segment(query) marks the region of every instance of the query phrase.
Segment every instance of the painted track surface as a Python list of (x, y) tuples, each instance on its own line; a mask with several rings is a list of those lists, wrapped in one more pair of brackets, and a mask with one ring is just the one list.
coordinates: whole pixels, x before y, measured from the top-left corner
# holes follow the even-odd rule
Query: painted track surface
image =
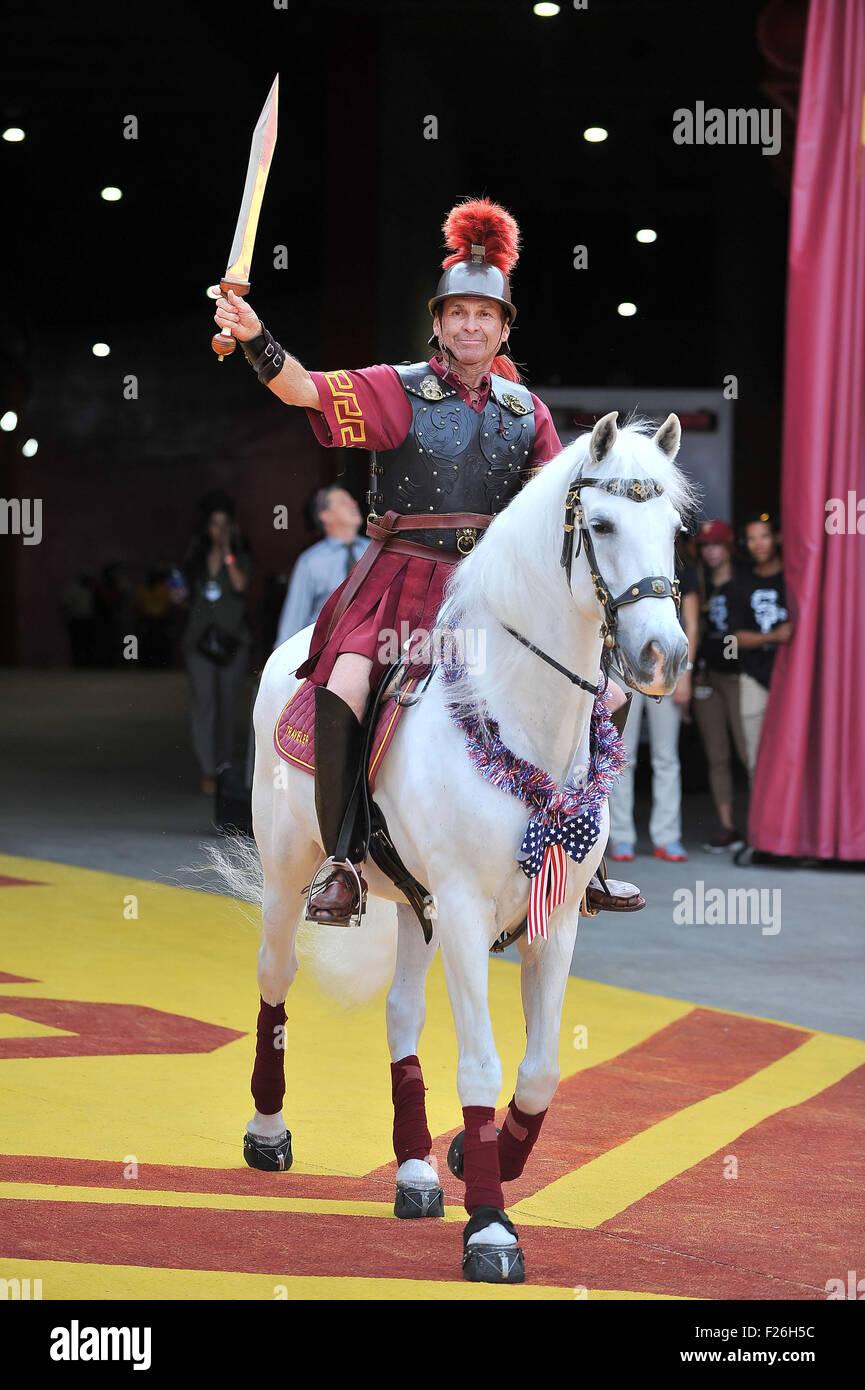
[[(302, 970), (289, 996), (286, 1115), (294, 1135), (295, 1165), (288, 1175), (264, 1175), (245, 1168), (240, 1153), (254, 1046), (256, 929), (241, 906), (207, 894), (35, 860), (0, 858), (0, 1086), (4, 1150), (0, 1163), (0, 1278), (41, 1278), (44, 1299), (340, 1299), (569, 1299), (584, 1289), (588, 1298), (687, 1299), (825, 1299), (826, 1281), (861, 1265), (861, 1225), (856, 1206), (862, 1184), (865, 1042), (570, 978), (563, 1013), (560, 1088), (526, 1175), (506, 1188), (510, 1214), (520, 1230), (530, 1282), (518, 1288), (465, 1285), (460, 1278), (461, 1187), (446, 1175), (446, 1221), (397, 1222), (393, 1215), (392, 1115), (382, 1000), (346, 1013), (327, 1001)], [(430, 973), (427, 1022), (421, 1044), (430, 1126), (442, 1172), (448, 1141), (460, 1126), (454, 1033), (439, 960)], [(490, 998), (508, 1102), (524, 1039), (517, 966), (504, 960), (491, 966)]]

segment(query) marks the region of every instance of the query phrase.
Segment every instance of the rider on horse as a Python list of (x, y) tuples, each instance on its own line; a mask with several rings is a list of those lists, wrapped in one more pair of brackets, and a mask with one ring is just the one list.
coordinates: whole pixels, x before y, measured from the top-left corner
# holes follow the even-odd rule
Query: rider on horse
[[(506, 346), (516, 314), (508, 279), (518, 257), (519, 229), (511, 214), (485, 198), (457, 204), (443, 224), (449, 253), (429, 308), (436, 350), (429, 360), (405, 366), (378, 365), (353, 371), (307, 372), (271, 335), (245, 300), (232, 293), (217, 301), (216, 323), (234, 333), (260, 380), (287, 404), (305, 407), (316, 438), (325, 446), (361, 447), (371, 451), (368, 533), (373, 543), (323, 609), (315, 625), (308, 658), (297, 670), (315, 686), (316, 803), (326, 854), (333, 855), (360, 761), (363, 719), (370, 693), (390, 663), (389, 634), (432, 630), (452, 566), (474, 546), (491, 517), (504, 508), (526, 481), (562, 449), (548, 408), (523, 385)], [(321, 922), (342, 925), (360, 910), (355, 873), (335, 865), (325, 885), (312, 897), (308, 915)], [(607, 894), (595, 878), (587, 894), (591, 909), (631, 910), (644, 904), (632, 885), (618, 884)], [(610, 683), (611, 708), (623, 705), (624, 693)], [(366, 897), (360, 864), (354, 866)]]

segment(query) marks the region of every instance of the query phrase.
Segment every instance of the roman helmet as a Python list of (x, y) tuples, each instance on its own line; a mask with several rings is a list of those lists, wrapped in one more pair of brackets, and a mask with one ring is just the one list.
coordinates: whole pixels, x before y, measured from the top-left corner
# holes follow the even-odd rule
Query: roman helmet
[(475, 296), (493, 299), (504, 308), (510, 323), (515, 321), (517, 310), (512, 300), (508, 277), (518, 260), (520, 237), (518, 224), (509, 212), (487, 198), (467, 200), (454, 206), (443, 223), (445, 241), (450, 253), (442, 262), (443, 273), (428, 307), (432, 317), (447, 297), (458, 295)]

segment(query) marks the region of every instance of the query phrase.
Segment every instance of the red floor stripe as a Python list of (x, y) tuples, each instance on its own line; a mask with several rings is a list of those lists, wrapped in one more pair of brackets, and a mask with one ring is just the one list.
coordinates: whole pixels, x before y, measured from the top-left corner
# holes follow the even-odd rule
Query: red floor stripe
[[(509, 1204), (530, 1196), (545, 1186), (692, 1104), (732, 1087), (802, 1045), (813, 1033), (752, 1019), (697, 1008), (634, 1047), (607, 1061), (567, 1079), (560, 1085), (548, 1113), (537, 1146), (522, 1177), (506, 1185), (505, 1194)], [(445, 1193), (461, 1202), (464, 1188), (448, 1173), (444, 1159), (455, 1129), (435, 1141)], [(376, 1170), (375, 1176), (392, 1176), (397, 1166), (393, 1163)], [(503, 1108), (497, 1117), (500, 1125), (506, 1112)]]
[[(669, 1243), (682, 1253), (771, 1270), (777, 1275), (822, 1287), (830, 1277), (846, 1280), (848, 1270), (855, 1269), (864, 1278), (861, 1195), (865, 1186), (865, 1065), (811, 1099), (764, 1120), (728, 1146), (650, 1194), (598, 1228), (632, 1239)], [(738, 1178), (724, 1178), (724, 1159), (730, 1154), (738, 1160)]]
[[(213, 1270), (273, 1274), (275, 1284), (287, 1276), (351, 1277), (451, 1280), (461, 1278), (462, 1228), (435, 1220), (401, 1222), (371, 1218), (92, 1205), (9, 1200), (0, 1204), (5, 1259), (52, 1260), (163, 1268)], [(702, 1261), (593, 1232), (568, 1231), (552, 1228), (525, 1228), (521, 1238), (531, 1282), (569, 1287), (607, 1288), (711, 1299), (804, 1299), (826, 1296), (801, 1283), (779, 1283), (766, 1274), (744, 1271), (709, 1260)]]
[(236, 1169), (220, 1169), (139, 1163), (137, 1180), (123, 1178), (124, 1164), (114, 1161), (0, 1155), (0, 1182), (42, 1183), (54, 1185), (199, 1193), (353, 1201), (358, 1200), (393, 1201), (395, 1183), (390, 1176), (379, 1179), (334, 1175), (305, 1175), (293, 1172), (266, 1174), (246, 1167), (241, 1156), (242, 1135), (238, 1135)]

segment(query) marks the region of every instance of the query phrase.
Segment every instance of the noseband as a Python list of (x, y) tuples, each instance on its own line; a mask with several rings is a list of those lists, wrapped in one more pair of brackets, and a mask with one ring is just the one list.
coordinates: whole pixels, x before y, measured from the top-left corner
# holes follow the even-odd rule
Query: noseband
[[(600, 629), (604, 644), (601, 660), (604, 676), (608, 677), (613, 651), (617, 649), (618, 608), (647, 597), (674, 598), (678, 612), (682, 603), (678, 578), (671, 580), (665, 576), (646, 576), (630, 585), (617, 597), (612, 597), (600, 571), (580, 494), (582, 488), (592, 486), (636, 502), (646, 502), (664, 494), (663, 484), (654, 479), (612, 478), (602, 479), (576, 475), (571, 481), (565, 503), (564, 536), (560, 564), (565, 570), (569, 590), (573, 560), (584, 546), (597, 600), (606, 615)], [(596, 696), (600, 688), (573, 673), (542, 651), (513, 629), (504, 625), (512, 636), (579, 687)], [(626, 684), (636, 688), (626, 673), (622, 671)], [(577, 538), (576, 550), (574, 546), (575, 533)]]

